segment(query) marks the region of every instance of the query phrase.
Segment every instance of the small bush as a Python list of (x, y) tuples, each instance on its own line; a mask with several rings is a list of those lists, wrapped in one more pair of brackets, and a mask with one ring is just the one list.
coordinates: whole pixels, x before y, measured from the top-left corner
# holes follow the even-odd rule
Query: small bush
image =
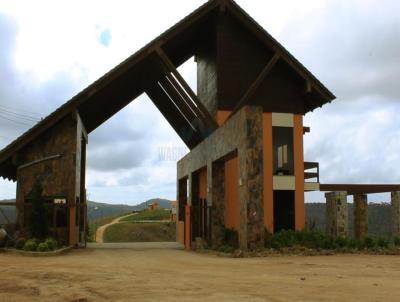
[(232, 229), (225, 229), (224, 239), (224, 243), (229, 246), (235, 248), (239, 247), (238, 246), (238, 233), (236, 230)]
[(46, 246), (47, 244), (49, 250), (53, 250), (57, 249), (58, 245), (57, 241), (53, 238), (47, 238), (44, 243), (46, 243)]
[(348, 244), (348, 242), (346, 238), (342, 237), (337, 237), (335, 240), (336, 247), (339, 248), (343, 248), (347, 246)]
[(38, 244), (36, 240), (34, 239), (30, 239), (26, 241), (24, 246), (23, 249), (23, 250), (28, 251), (36, 251), (38, 246)]
[(15, 247), (15, 242), (16, 244), (15, 240), (11, 239), (7, 241), (6, 246), (7, 248), (11, 248)]
[(18, 249), (23, 249), (25, 245), (26, 241), (25, 238), (18, 238), (15, 244), (15, 248)]
[(266, 229), (264, 231), (264, 246), (267, 248), (272, 248), (273, 235)]
[(393, 240), (394, 245), (397, 247), (399, 247), (400, 245), (400, 237), (395, 237)]
[(37, 247), (37, 251), (42, 252), (46, 252), (50, 250), (48, 244), (45, 242), (40, 243)]
[(375, 238), (369, 237), (365, 237), (363, 241), (363, 246), (368, 249), (374, 249), (372, 248), (376, 247), (376, 243), (374, 239)]
[(217, 250), (220, 252), (227, 253), (233, 253), (235, 250), (235, 248), (231, 246), (227, 245), (221, 245), (223, 246), (219, 246)]
[(350, 239), (349, 241), (348, 239), (347, 247), (351, 248), (352, 249), (358, 249), (360, 245), (358, 240), (354, 239)]
[(376, 242), (376, 245), (381, 248), (388, 248), (390, 244), (389, 242), (390, 241), (385, 238), (381, 237), (379, 237)]

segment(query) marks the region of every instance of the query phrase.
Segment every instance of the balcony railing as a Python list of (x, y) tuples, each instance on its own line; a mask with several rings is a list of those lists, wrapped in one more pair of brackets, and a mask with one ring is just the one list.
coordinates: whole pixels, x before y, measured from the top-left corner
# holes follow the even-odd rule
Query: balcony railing
[[(316, 179), (316, 182), (320, 183), (319, 182), (319, 163), (317, 162), (304, 162), (304, 177), (305, 181), (308, 180), (311, 180)], [(310, 182), (312, 181), (308, 181)]]

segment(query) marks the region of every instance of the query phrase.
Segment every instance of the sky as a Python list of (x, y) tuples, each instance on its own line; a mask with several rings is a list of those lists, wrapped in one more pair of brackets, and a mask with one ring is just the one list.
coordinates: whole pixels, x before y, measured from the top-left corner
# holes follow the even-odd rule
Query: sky
[[(337, 100), (305, 116), (304, 124), (312, 129), (304, 138), (305, 160), (320, 162), (320, 182), (325, 183), (400, 183), (400, 82), (400, 2), (395, 0), (338, 0), (334, 1), (312, 0), (298, 1), (236, 0), (242, 7), (337, 96)], [(105, 1), (0, 1), (0, 149), (5, 146), (28, 129), (41, 118), (46, 116), (109, 70), (202, 4), (204, 0), (187, 0)], [(186, 147), (149, 99), (142, 95), (89, 135), (87, 181), (89, 199), (103, 202), (135, 204), (154, 197), (176, 199), (176, 161), (187, 152)], [(195, 90), (195, 63), (189, 62), (178, 69)], [(15, 183), (0, 179), (0, 199), (15, 197)], [(323, 201), (323, 193), (306, 194), (306, 201)], [(387, 194), (370, 196), (371, 201), (387, 201)]]

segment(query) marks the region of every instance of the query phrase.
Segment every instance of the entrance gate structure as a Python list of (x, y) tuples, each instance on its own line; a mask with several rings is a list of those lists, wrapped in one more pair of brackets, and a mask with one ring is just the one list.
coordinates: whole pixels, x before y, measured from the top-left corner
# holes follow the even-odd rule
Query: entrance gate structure
[[(251, 249), (263, 246), (265, 230), (272, 232), (285, 228), (302, 229), (305, 223), (304, 191), (319, 190), (319, 173), (304, 171), (318, 167), (317, 163), (303, 162), (303, 134), (310, 130), (303, 126), (303, 115), (333, 100), (335, 96), (270, 35), (232, 0), (210, 0), (202, 6), (78, 94), (5, 148), (0, 153), (0, 176), (17, 182), (18, 225), (23, 232), (29, 204), (27, 197), (36, 176), (41, 177), (44, 196), (54, 207), (60, 220), (53, 225), (53, 231), (72, 245), (84, 245), (86, 229), (85, 163), (87, 138), (90, 133), (141, 94), (146, 93), (191, 151), (177, 163), (177, 195), (178, 205), (177, 240), (183, 242), (188, 249), (197, 237), (201, 237), (213, 245), (222, 244), (227, 229), (237, 233), (239, 248)], [(197, 94), (193, 91), (176, 69), (193, 55), (197, 64)]]

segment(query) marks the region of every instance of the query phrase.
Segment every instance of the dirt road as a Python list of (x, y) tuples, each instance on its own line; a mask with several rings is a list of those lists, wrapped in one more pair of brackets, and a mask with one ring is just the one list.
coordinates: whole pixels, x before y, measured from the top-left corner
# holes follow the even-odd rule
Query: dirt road
[(89, 249), (73, 251), (68, 255), (49, 258), (30, 258), (7, 254), (0, 254), (0, 301), (82, 301), (263, 301), (400, 301), (400, 257), (392, 256), (348, 255), (308, 257), (300, 256), (288, 256), (280, 257), (233, 259), (176, 250), (100, 250)]
[(99, 243), (103, 243), (104, 241), (104, 237), (103, 239), (105, 229), (110, 226), (114, 224), (118, 223), (124, 218), (130, 216), (138, 214), (136, 213), (125, 215), (117, 218), (113, 220), (109, 223), (101, 226), (98, 228), (97, 228), (95, 236), (95, 241)]

